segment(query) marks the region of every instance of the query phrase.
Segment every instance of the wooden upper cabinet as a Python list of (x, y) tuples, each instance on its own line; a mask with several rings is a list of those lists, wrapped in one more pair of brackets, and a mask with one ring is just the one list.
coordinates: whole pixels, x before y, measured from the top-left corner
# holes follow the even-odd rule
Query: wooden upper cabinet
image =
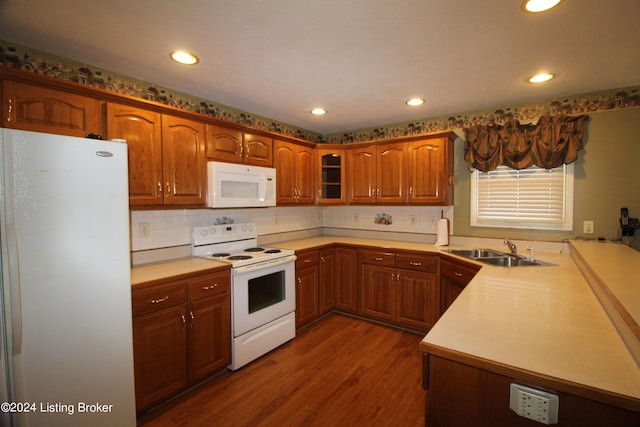
[(257, 135), (244, 133), (239, 130), (222, 126), (207, 124), (206, 129), (206, 156), (208, 160), (236, 163), (242, 163), (266, 167), (273, 167), (273, 139)]
[(204, 149), (205, 127), (204, 123), (163, 114), (162, 119), (163, 183), (164, 205), (204, 205), (206, 201), (206, 165), (204, 157)]
[(434, 138), (410, 142), (409, 147), (409, 202), (417, 204), (436, 204), (449, 205), (453, 204), (453, 141), (448, 138)]
[(314, 183), (315, 171), (315, 149), (304, 145), (300, 145), (288, 142), (275, 140), (275, 154), (274, 163), (276, 170), (277, 204), (311, 204), (315, 203), (315, 187)]
[(128, 148), (129, 182), (129, 191), (130, 205), (163, 205), (162, 178), (162, 137), (161, 114), (119, 104), (107, 103), (107, 138), (111, 139), (115, 138), (126, 139)]
[(266, 167), (273, 167), (273, 140), (270, 138), (258, 135), (248, 134), (246, 132), (243, 136), (244, 152), (244, 162), (247, 164)]
[(365, 146), (367, 147), (350, 148), (347, 152), (347, 201), (350, 203), (363, 204), (376, 202), (376, 167), (375, 146)]
[(395, 143), (377, 146), (377, 203), (406, 203), (408, 199), (407, 182), (407, 148), (405, 143)]
[(206, 156), (208, 160), (237, 163), (242, 163), (243, 159), (242, 154), (242, 132), (231, 128), (207, 124), (206, 127)]
[(394, 144), (375, 145), (353, 148), (348, 150), (348, 176), (347, 180), (348, 186), (347, 198), (349, 203), (359, 204), (380, 203), (398, 204), (407, 202), (407, 149), (405, 143), (392, 143)]
[(316, 153), (317, 165), (318, 199), (319, 204), (345, 204), (346, 200), (346, 152), (344, 148), (317, 148)]
[(103, 135), (102, 110), (102, 102), (98, 99), (14, 81), (4, 80), (2, 84), (2, 97), (3, 101), (2, 118), (2, 126), (8, 128), (39, 132), (80, 137), (84, 137), (89, 134)]

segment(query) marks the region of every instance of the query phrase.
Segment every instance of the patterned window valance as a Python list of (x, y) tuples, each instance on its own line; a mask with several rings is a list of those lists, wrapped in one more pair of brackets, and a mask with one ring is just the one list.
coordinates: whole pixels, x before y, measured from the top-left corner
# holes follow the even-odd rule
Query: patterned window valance
[(559, 115), (551, 116), (547, 114), (540, 117), (537, 124), (522, 125), (515, 119), (510, 119), (503, 125), (478, 125), (463, 129), (466, 137), (465, 146), (465, 158), (468, 162), (470, 169), (474, 168), (484, 172), (493, 170), (499, 165), (504, 165), (517, 170), (527, 168), (534, 165), (542, 168), (549, 169), (574, 162), (577, 158), (577, 151), (583, 148), (582, 140), (584, 131), (584, 121), (590, 117), (586, 115), (574, 116)]

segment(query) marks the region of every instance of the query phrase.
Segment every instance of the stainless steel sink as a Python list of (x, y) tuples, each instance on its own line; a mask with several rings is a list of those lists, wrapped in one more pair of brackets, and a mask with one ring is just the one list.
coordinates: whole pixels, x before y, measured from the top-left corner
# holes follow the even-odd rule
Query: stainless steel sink
[(537, 260), (533, 260), (520, 255), (516, 255), (494, 250), (486, 249), (452, 249), (443, 251), (449, 253), (495, 266), (502, 267), (533, 266), (546, 266), (557, 265), (548, 262)]
[(494, 257), (507, 256), (508, 254), (498, 251), (487, 249), (452, 249), (444, 251), (456, 255), (473, 259), (481, 258)]

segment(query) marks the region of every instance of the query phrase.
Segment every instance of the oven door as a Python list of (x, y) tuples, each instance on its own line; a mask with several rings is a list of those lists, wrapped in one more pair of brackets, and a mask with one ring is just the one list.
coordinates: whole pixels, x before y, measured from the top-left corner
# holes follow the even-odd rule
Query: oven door
[(232, 269), (232, 301), (233, 335), (237, 337), (290, 313), (295, 312), (295, 254), (268, 261), (261, 262)]

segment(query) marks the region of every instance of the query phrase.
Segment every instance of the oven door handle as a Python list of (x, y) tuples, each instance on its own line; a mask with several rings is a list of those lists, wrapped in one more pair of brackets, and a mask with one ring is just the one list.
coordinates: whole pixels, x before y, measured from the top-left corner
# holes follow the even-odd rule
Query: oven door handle
[(265, 268), (269, 267), (273, 267), (293, 262), (297, 259), (296, 255), (287, 256), (265, 261), (260, 262), (253, 264), (232, 268), (233, 275), (237, 276), (241, 274)]

